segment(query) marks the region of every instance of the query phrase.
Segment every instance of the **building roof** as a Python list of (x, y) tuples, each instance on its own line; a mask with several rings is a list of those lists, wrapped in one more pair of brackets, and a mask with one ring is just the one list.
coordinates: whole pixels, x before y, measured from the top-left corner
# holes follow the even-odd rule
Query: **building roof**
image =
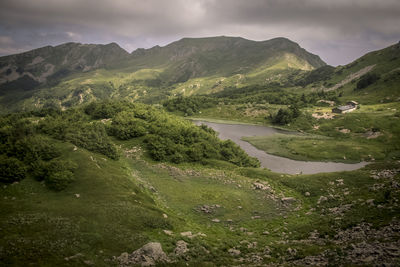
[(351, 105), (346, 105), (344, 106), (340, 106), (336, 108), (340, 110), (342, 111), (345, 111), (351, 109), (353, 109), (355, 107)]
[(349, 104), (349, 103), (354, 105), (358, 105), (358, 102), (354, 101), (348, 101), (347, 104)]

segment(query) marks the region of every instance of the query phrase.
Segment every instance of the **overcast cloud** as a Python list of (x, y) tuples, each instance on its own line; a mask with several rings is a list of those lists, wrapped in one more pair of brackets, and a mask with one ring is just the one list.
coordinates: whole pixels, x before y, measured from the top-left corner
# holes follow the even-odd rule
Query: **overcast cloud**
[(0, 9), (0, 55), (17, 53), (47, 45), (57, 45), (65, 42), (102, 43), (116, 42), (130, 52), (139, 47), (147, 48), (157, 45), (164, 45), (184, 37), (227, 36), (239, 36), (254, 40), (265, 40), (277, 37), (286, 37), (296, 42), (309, 51), (318, 55), (329, 64), (335, 65), (348, 63), (369, 51), (381, 49), (400, 40), (400, 0), (223, 0), (87, 0), (1, 0)]

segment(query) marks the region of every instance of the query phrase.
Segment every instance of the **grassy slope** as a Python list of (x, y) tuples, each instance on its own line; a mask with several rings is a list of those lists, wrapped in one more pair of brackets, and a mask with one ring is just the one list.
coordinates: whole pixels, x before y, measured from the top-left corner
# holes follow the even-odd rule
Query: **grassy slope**
[(297, 160), (310, 161), (326, 161), (349, 162), (357, 162), (361, 160), (369, 160), (372, 158), (379, 160), (384, 159), (384, 152), (382, 147), (372, 145), (367, 142), (363, 143), (351, 140), (336, 140), (333, 138), (325, 138), (322, 136), (307, 136), (289, 135), (278, 134), (266, 137), (247, 137), (243, 139), (249, 142), (256, 147), (267, 152), (267, 153), (281, 156)]
[[(325, 249), (340, 251), (348, 249), (344, 246), (334, 245), (330, 240), (339, 229), (345, 229), (361, 222), (370, 222), (377, 226), (386, 225), (399, 210), (389, 204), (400, 197), (397, 189), (385, 198), (383, 190), (372, 192), (369, 188), (377, 181), (371, 178), (369, 169), (350, 172), (299, 176), (279, 175), (261, 169), (241, 168), (216, 164), (214, 168), (195, 165), (183, 164), (178, 167), (143, 160), (138, 152), (118, 161), (104, 160), (102, 155), (94, 154), (81, 149), (74, 151), (71, 144), (58, 144), (64, 149), (64, 155), (79, 164), (77, 181), (64, 191), (57, 193), (50, 191), (37, 182), (28, 178), (17, 184), (3, 186), (1, 190), (1, 227), (2, 231), (1, 246), (1, 256), (4, 263), (21, 265), (29, 262), (45, 266), (64, 265), (79, 265), (89, 260), (96, 265), (108, 265), (111, 258), (125, 251), (130, 252), (149, 241), (160, 241), (166, 253), (172, 253), (177, 240), (184, 240), (189, 243), (188, 261), (194, 265), (207, 262), (217, 264), (234, 264), (239, 257), (231, 256), (227, 250), (231, 248), (239, 249), (244, 262), (253, 263), (254, 254), (264, 256), (262, 261), (279, 263), (321, 253)], [(306, 240), (314, 230), (326, 237), (323, 245), (311, 242), (298, 243), (298, 240)], [(326, 213), (329, 208), (340, 207), (349, 203), (355, 206), (342, 215)], [(252, 184), (256, 180), (270, 184), (275, 193), (253, 189)], [(219, 204), (212, 214), (206, 214), (198, 211), (199, 206)], [(283, 206), (280, 198), (284, 196), (294, 196), (297, 202), (288, 206)], [(193, 238), (182, 237), (179, 233), (185, 231), (200, 232), (206, 235)], [(366, 205), (358, 199), (375, 199), (375, 203), (382, 203), (383, 209)], [(337, 191), (329, 201), (316, 205), (320, 196), (329, 196), (332, 190)], [(138, 146), (131, 142), (120, 142), (123, 150)], [(286, 252), (289, 247), (297, 249), (297, 255), (294, 259)], [(396, 168), (395, 163), (384, 166), (371, 166), (370, 169)], [(264, 246), (271, 248), (270, 257), (265, 257)], [(164, 229), (173, 230), (173, 237), (162, 233)], [(344, 179), (344, 186), (334, 185), (337, 179)], [(63, 258), (79, 254), (68, 262)], [(221, 219), (219, 223), (211, 222), (216, 218)], [(312, 208), (317, 209), (310, 214), (306, 214)], [(162, 213), (168, 214), (168, 218), (163, 218)], [(253, 242), (258, 242), (255, 246), (248, 246)], [(262, 235), (267, 230), (270, 234)], [(259, 215), (259, 219), (251, 218)], [(79, 199), (74, 194), (80, 194)]]
[(208, 74), (201, 77), (190, 78), (186, 81), (168, 84), (169, 75), (176, 75), (169, 72), (173, 65), (164, 64), (150, 67), (137, 65), (127, 66), (123, 65), (112, 69), (99, 69), (88, 72), (73, 74), (63, 79), (57, 84), (44, 85), (32, 91), (13, 98), (14, 102), (11, 106), (7, 101), (8, 95), (0, 96), (0, 101), (6, 110), (14, 110), (23, 109), (28, 110), (49, 105), (64, 107), (73, 106), (96, 99), (111, 98), (147, 101), (155, 101), (179, 94), (187, 95), (198, 94), (207, 94), (220, 91), (227, 87), (240, 87), (252, 84), (263, 84), (273, 82), (284, 83), (293, 74), (303, 69), (307, 70), (313, 67), (308, 63), (292, 54), (284, 54), (284, 55), (271, 59), (254, 68), (244, 69), (237, 74)]

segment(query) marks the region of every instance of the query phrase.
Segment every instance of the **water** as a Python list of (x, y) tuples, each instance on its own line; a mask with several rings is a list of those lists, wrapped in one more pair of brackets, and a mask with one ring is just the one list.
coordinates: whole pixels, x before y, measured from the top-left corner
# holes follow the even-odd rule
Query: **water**
[(204, 124), (210, 127), (219, 133), (219, 138), (223, 140), (230, 139), (241, 147), (249, 155), (258, 158), (261, 163), (261, 166), (269, 169), (274, 172), (292, 174), (296, 174), (300, 173), (305, 174), (310, 174), (326, 172), (351, 171), (364, 167), (368, 162), (363, 162), (352, 164), (329, 162), (299, 161), (286, 158), (269, 154), (263, 151), (258, 149), (246, 141), (241, 140), (242, 137), (255, 136), (266, 136), (278, 133), (288, 133), (288, 132), (270, 127), (251, 125), (227, 124), (207, 122), (203, 121), (194, 121), (195, 124), (199, 125)]

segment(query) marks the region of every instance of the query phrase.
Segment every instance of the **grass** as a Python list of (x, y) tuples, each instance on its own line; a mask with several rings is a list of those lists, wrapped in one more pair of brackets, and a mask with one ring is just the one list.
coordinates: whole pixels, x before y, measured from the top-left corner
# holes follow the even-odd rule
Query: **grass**
[[(189, 245), (189, 263), (193, 265), (234, 265), (237, 261), (227, 252), (231, 248), (239, 249), (243, 258), (250, 259), (252, 254), (262, 254), (265, 246), (271, 247), (271, 258), (264, 258), (263, 262), (282, 264), (282, 257), (289, 247), (298, 249), (299, 257), (317, 254), (330, 247), (309, 243), (300, 246), (294, 241), (308, 238), (310, 232), (316, 230), (322, 235), (333, 236), (338, 229), (344, 229), (363, 221), (385, 226), (399, 212), (398, 208), (384, 210), (364, 205), (357, 199), (374, 199), (380, 203), (385, 203), (385, 191), (371, 191), (370, 187), (377, 182), (370, 177), (370, 169), (391, 169), (399, 167), (397, 162), (370, 166), (361, 170), (349, 172), (308, 175), (281, 175), (264, 169), (240, 168), (227, 163), (215, 162), (207, 167), (197, 162), (178, 165), (171, 165), (150, 161), (145, 153), (122, 158), (118, 161), (105, 160), (104, 156), (81, 149), (74, 151), (72, 145), (65, 143), (57, 143), (63, 151), (63, 156), (79, 164), (75, 182), (62, 192), (50, 191), (40, 183), (28, 178), (17, 184), (3, 185), (0, 190), (1, 204), (0, 220), (2, 235), (0, 242), (3, 263), (10, 265), (20, 265), (30, 263), (46, 266), (63, 265), (81, 265), (89, 261), (97, 266), (111, 266), (110, 259), (126, 251), (131, 252), (150, 241), (160, 242), (167, 253), (173, 252), (177, 240), (185, 240)], [(335, 215), (326, 213), (327, 209), (355, 202), (354, 208), (345, 213), (340, 221), (335, 219)], [(117, 141), (122, 150), (137, 147), (140, 143), (133, 141)], [(253, 189), (255, 181), (268, 184), (274, 193)], [(210, 213), (201, 212), (199, 208), (203, 205), (221, 205)], [(188, 231), (206, 234), (192, 238), (184, 237), (179, 234)], [(295, 203), (288, 206), (283, 205), (281, 197), (295, 197)], [(330, 193), (338, 197), (317, 205), (320, 196), (330, 196)], [(173, 231), (172, 237), (163, 233), (165, 229)], [(344, 179), (344, 186), (337, 185), (337, 179)], [(398, 198), (398, 191), (393, 191), (390, 197)], [(305, 213), (312, 208), (316, 209), (310, 216)], [(258, 242), (254, 248), (248, 245), (253, 242)], [(79, 255), (68, 261), (63, 258)], [(345, 190), (352, 193), (345, 196)], [(212, 222), (217, 218), (221, 222)], [(270, 234), (262, 235), (267, 230)]]
[(309, 135), (299, 135), (275, 134), (271, 136), (244, 137), (243, 140), (247, 141), (256, 147), (268, 153), (297, 160), (308, 161), (324, 161), (347, 162), (358, 162), (364, 160), (370, 160), (373, 158), (377, 160), (382, 160), (385, 156), (384, 150), (382, 147), (372, 144), (366, 140), (363, 143), (360, 141), (349, 139), (344, 139), (340, 140), (323, 136)]
[(136, 249), (149, 238), (145, 231), (152, 231), (158, 227), (170, 227), (167, 220), (163, 219), (162, 213), (156, 206), (153, 200), (131, 181), (127, 172), (121, 167), (121, 163), (110, 160), (103, 160), (104, 156), (97, 155), (80, 149), (73, 153), (73, 145), (59, 144), (63, 149), (63, 156), (79, 163), (79, 167), (76, 171), (77, 180), (66, 190), (62, 192), (51, 192), (40, 183), (28, 178), (19, 183), (2, 187), (1, 192), (2, 199), (1, 206), (1, 227), (3, 231), (1, 245), (4, 249), (2, 253), (3, 263), (14, 265), (20, 265), (28, 261), (39, 265), (52, 266), (59, 264), (66, 264), (64, 258), (81, 253), (85, 255), (75, 260), (76, 265), (84, 260), (89, 260), (101, 266), (105, 264), (104, 259), (108, 259), (122, 251)]

